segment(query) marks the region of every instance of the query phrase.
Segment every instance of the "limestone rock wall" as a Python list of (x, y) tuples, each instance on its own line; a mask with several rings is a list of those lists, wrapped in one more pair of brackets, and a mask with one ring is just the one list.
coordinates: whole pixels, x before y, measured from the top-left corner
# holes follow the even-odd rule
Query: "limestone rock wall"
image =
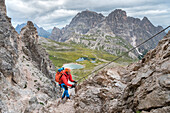
[(47, 53), (38, 43), (38, 38), (37, 31), (32, 22), (28, 21), (27, 25), (22, 29), (21, 35), (19, 36), (11, 24), (11, 19), (6, 15), (5, 0), (0, 0), (0, 113), (23, 113), (37, 112), (45, 106), (49, 100), (54, 100), (59, 97), (59, 91), (58, 87), (54, 81), (53, 77), (55, 72), (55, 68), (49, 59)]

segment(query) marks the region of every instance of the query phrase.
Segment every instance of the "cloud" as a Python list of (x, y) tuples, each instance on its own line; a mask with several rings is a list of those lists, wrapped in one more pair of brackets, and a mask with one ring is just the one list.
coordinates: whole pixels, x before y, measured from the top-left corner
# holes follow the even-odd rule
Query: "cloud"
[(41, 22), (45, 22), (43, 21), (52, 22), (55, 20), (61, 20), (67, 18), (65, 17), (70, 17), (71, 15), (71, 17), (76, 15), (78, 12), (79, 11), (73, 10), (69, 10), (61, 9), (57, 9), (59, 10), (55, 10), (51, 12), (50, 12), (46, 15), (44, 15), (40, 17), (35, 18), (35, 21), (36, 19), (38, 23), (38, 21)]
[(12, 18), (12, 22), (15, 27), (18, 24), (24, 23), (29, 20), (30, 20), (43, 27), (46, 29), (51, 29), (55, 26), (61, 28), (70, 23), (71, 20), (77, 13), (87, 9), (101, 13), (106, 16), (116, 8), (120, 8), (126, 11), (128, 16), (139, 17), (137, 18), (142, 18), (146, 15), (154, 24), (155, 25), (163, 25), (164, 27), (170, 24), (169, 17), (170, 19), (170, 1), (168, 0), (115, 0), (6, 0), (7, 8), (8, 12), (6, 13)]
[[(70, 19), (75, 16), (75, 15), (79, 12), (75, 10), (71, 10), (59, 9), (60, 10), (55, 10), (52, 12), (50, 12), (46, 15), (44, 15), (40, 17), (36, 17), (34, 20), (35, 23), (40, 24), (45, 27), (49, 27), (46, 25), (50, 25), (51, 23), (52, 27), (56, 26), (60, 28), (64, 27), (65, 25), (70, 23)], [(47, 23), (49, 24), (44, 24), (44, 22)]]
[(148, 17), (148, 18), (153, 24), (157, 26), (158, 25), (162, 25), (164, 27), (168, 27), (166, 26), (170, 25), (170, 21), (168, 21), (170, 17), (170, 9), (168, 4), (164, 4), (160, 3), (161, 4), (151, 5), (140, 6), (129, 8), (121, 8), (126, 11), (128, 16), (136, 17), (141, 19), (145, 16)]

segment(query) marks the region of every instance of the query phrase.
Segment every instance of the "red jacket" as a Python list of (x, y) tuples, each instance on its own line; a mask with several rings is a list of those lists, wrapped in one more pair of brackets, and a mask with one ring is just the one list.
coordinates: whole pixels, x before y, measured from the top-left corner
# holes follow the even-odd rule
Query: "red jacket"
[(60, 77), (61, 82), (58, 83), (61, 84), (63, 83), (68, 86), (72, 86), (72, 84), (69, 84), (68, 81), (69, 80), (72, 82), (74, 82), (73, 78), (72, 80), (72, 75), (70, 73), (69, 75), (64, 72), (63, 73), (63, 74), (61, 78)]

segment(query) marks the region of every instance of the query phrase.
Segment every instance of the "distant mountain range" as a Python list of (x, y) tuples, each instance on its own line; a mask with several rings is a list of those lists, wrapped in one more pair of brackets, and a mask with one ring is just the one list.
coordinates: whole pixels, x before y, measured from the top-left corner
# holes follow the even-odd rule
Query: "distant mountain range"
[[(116, 9), (107, 16), (106, 17), (101, 14), (99, 14), (95, 12), (87, 10), (77, 14), (72, 20), (69, 25), (68, 25), (62, 29), (60, 29), (56, 27), (53, 28), (51, 35), (49, 38), (56, 41), (63, 42), (70, 42), (70, 41), (75, 43), (82, 44), (92, 49), (99, 49), (103, 50), (112, 54), (119, 55), (123, 53), (133, 47), (134, 47), (143, 41), (149, 38), (155, 34), (156, 33), (163, 29), (160, 25), (156, 27), (149, 21), (147, 17), (144, 17), (141, 21), (139, 18), (127, 17), (126, 12), (120, 9)], [(131, 57), (137, 57), (137, 56), (145, 54), (148, 50), (155, 48), (158, 43), (158, 42), (165, 34), (165, 32), (161, 33), (161, 34), (145, 44), (138, 48), (133, 53), (129, 53), (130, 58)]]
[[(42, 37), (48, 38), (49, 37), (51, 32), (49, 32), (45, 30), (41, 27), (40, 27), (34, 23), (34, 25), (37, 29), (38, 35)], [(19, 24), (21, 25), (18, 24), (15, 29), (16, 29), (16, 31), (20, 34), (21, 29), (25, 26), (26, 26), (26, 23), (22, 23), (24, 24)]]
[[(106, 17), (99, 13), (99, 14), (95, 12), (87, 10), (79, 13), (73, 18), (69, 25), (68, 25), (61, 29), (55, 27), (51, 30), (46, 31), (42, 27), (38, 27), (35, 23), (34, 25), (37, 29), (39, 36), (51, 39), (60, 42), (69, 42), (79, 44), (81, 44), (91, 49), (103, 50), (111, 54), (118, 55), (120, 55), (125, 52), (129, 50), (152, 36), (164, 28), (161, 26), (157, 26), (157, 27), (152, 24), (147, 17), (144, 17), (141, 21), (139, 18), (129, 17), (126, 14), (126, 12), (120, 9), (116, 9), (107, 16)], [(166, 32), (164, 32), (159, 35), (138, 48), (137, 47), (135, 51), (129, 53), (128, 55), (132, 58), (136, 58), (140, 56), (142, 56), (149, 50), (155, 48), (158, 43), (159, 40), (161, 40), (161, 37), (165, 36)], [(16, 32), (20, 33), (21, 29), (26, 25), (25, 23), (20, 25), (19, 24), (16, 28)]]
[(53, 29), (48, 29), (47, 32), (51, 33)]

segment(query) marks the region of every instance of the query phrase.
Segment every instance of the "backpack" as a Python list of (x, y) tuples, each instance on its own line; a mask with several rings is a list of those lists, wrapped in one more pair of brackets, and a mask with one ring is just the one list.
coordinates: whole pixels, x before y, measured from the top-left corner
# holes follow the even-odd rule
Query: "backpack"
[(61, 80), (60, 80), (63, 74), (62, 72), (64, 69), (64, 67), (63, 67), (59, 69), (58, 70), (55, 76), (55, 81), (57, 82), (61, 82)]

